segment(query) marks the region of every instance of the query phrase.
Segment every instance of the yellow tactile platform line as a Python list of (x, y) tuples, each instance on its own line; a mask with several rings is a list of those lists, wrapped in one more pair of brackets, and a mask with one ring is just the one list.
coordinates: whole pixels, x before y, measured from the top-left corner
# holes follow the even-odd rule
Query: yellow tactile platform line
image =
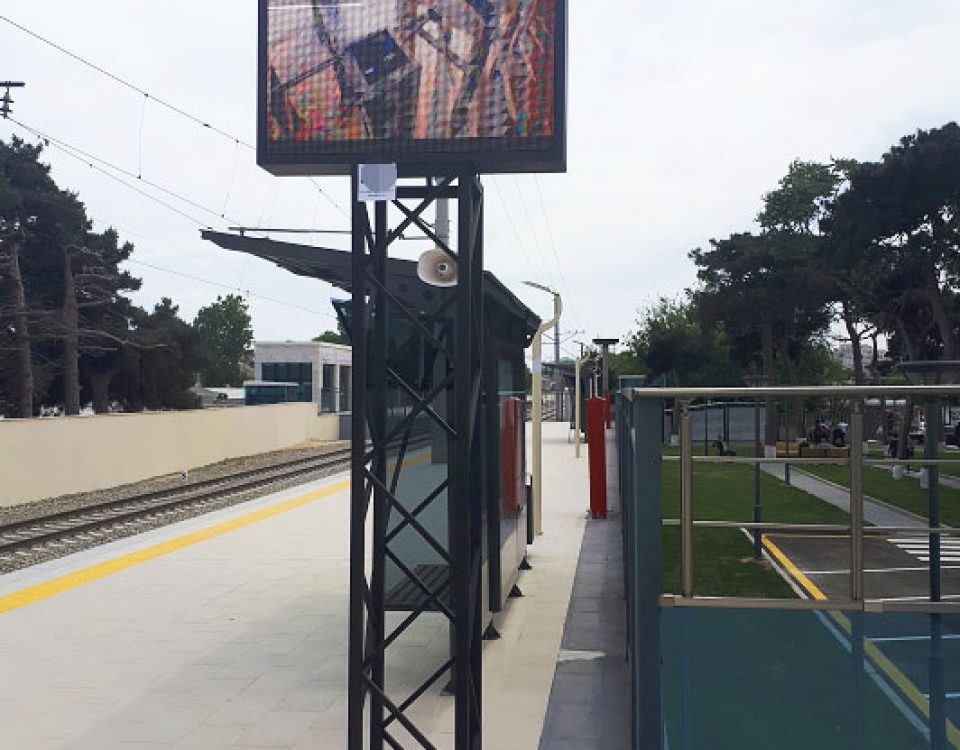
[[(871, 660), (897, 687), (901, 692), (929, 722), (930, 716), (930, 702), (899, 668), (873, 643), (868, 639), (864, 639), (864, 652)], [(766, 535), (762, 535), (762, 541), (765, 548), (790, 574), (801, 588), (813, 599), (819, 601), (827, 601), (827, 597)], [(852, 626), (848, 618), (840, 612), (830, 610), (829, 615), (844, 631), (849, 637), (852, 632)], [(946, 727), (948, 741), (956, 748), (960, 749), (960, 730), (947, 718)]]
[[(345, 480), (295, 498), (289, 499), (236, 518), (98, 564), (14, 592), (0, 597), (0, 615), (120, 572), (134, 566), (283, 513), (290, 511), (349, 488), (351, 481)], [(402, 462), (405, 469), (428, 460), (430, 453), (423, 453)], [(392, 470), (396, 464), (390, 463), (387, 470)]]
[(0, 597), (0, 615), (106, 577), (143, 563), (277, 515), (290, 511), (349, 488), (350, 482), (346, 480), (311, 492), (164, 542), (28, 587)]

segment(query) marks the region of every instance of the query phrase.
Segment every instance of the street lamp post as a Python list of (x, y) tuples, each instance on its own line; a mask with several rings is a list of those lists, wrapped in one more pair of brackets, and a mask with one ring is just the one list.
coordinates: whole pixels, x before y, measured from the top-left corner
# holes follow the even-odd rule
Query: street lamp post
[(562, 302), (560, 294), (549, 287), (532, 281), (523, 281), (525, 285), (553, 295), (554, 307), (554, 317), (539, 326), (532, 343), (532, 381), (533, 399), (532, 428), (532, 466), (533, 522), (534, 534), (538, 535), (542, 534), (542, 340), (543, 334), (559, 321), (562, 311)]

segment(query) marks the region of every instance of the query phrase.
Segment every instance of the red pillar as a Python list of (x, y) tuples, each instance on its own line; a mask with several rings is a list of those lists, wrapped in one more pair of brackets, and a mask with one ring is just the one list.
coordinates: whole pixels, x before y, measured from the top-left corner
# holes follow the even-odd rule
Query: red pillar
[(587, 401), (587, 420), (588, 450), (590, 481), (590, 507), (592, 519), (606, 518), (607, 512), (605, 444), (605, 434), (604, 429), (607, 415), (608, 403), (605, 398), (592, 398)]

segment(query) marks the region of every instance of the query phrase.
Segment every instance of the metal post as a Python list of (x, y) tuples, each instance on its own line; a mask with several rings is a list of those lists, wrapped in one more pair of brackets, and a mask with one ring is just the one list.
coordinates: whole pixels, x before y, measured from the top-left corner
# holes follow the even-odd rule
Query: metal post
[[(791, 433), (790, 421), (791, 413), (789, 403), (786, 409), (785, 431), (786, 431), (785, 455), (788, 459), (790, 457)], [(784, 476), (785, 484), (790, 485), (791, 483), (791, 468), (789, 462), (784, 463)]]
[(943, 670), (942, 617), (941, 613), (931, 613), (930, 619), (929, 689), (930, 701), (930, 743), (932, 750), (947, 750), (949, 746), (946, 731), (946, 695), (945, 680)]
[[(627, 589), (635, 594), (631, 602), (632, 642), (627, 645), (632, 658), (630, 662), (632, 704), (630, 713), (634, 748), (660, 748), (662, 724), (660, 703), (661, 699), (660, 608), (659, 601), (662, 590), (662, 570), (661, 537), (662, 531), (661, 494), (663, 401), (651, 399), (637, 399), (625, 404), (626, 409), (632, 411), (630, 422), (635, 436), (633, 446), (630, 495), (634, 498), (630, 515), (632, 527), (627, 530), (631, 552), (630, 582)], [(630, 429), (626, 424), (617, 428)]]
[(706, 399), (703, 406), (704, 412), (704, 434), (703, 438), (704, 450), (704, 456), (709, 455), (708, 445), (709, 429), (709, 399)]
[(562, 398), (563, 389), (562, 382), (563, 381), (560, 369), (560, 325), (558, 317), (554, 329), (554, 339), (555, 387), (557, 402), (556, 406), (557, 420), (563, 422), (564, 418)]
[[(373, 228), (367, 206), (352, 199), (353, 254), (352, 258), (350, 332), (354, 342), (352, 375), (354, 388), (351, 483), (349, 672), (348, 677), (348, 747), (353, 750), (399, 747), (390, 725), (401, 726), (424, 747), (433, 746), (405, 713), (413, 702), (446, 674), (450, 674), (455, 693), (455, 750), (478, 750), (481, 745), (481, 710), (482, 678), (480, 621), (482, 608), (482, 500), (486, 495), (484, 467), (483, 352), (483, 192), (477, 176), (468, 170), (460, 175), (456, 194), (451, 187), (453, 176), (427, 188), (399, 187), (396, 205), (408, 218), (390, 232), (386, 204), (376, 205)], [(435, 198), (456, 195), (460, 201), (457, 253), (441, 242), (459, 262), (452, 331), (433, 342), (443, 356), (441, 381), (431, 386), (411, 384), (389, 364), (388, 319), (394, 312), (416, 322), (423, 313), (409, 310), (391, 294), (388, 281), (388, 247), (411, 224), (432, 236), (433, 231), (419, 216)], [(390, 420), (389, 382), (415, 399), (420, 410), (444, 429), (449, 446), (450, 465), (443, 480), (420, 507), (422, 511), (446, 489), (450, 526), (445, 544), (414, 518), (420, 511), (408, 515), (396, 494), (413, 419)], [(403, 702), (395, 703), (387, 693), (386, 651), (413, 621), (427, 612), (432, 604), (454, 625), (453, 656)], [(443, 557), (450, 578), (434, 587), (426, 584), (415, 570), (407, 569), (389, 542), (401, 526), (388, 533), (393, 510)], [(388, 558), (428, 599), (387, 635), (385, 569)], [(389, 482), (387, 476), (388, 447), (400, 445)], [(439, 398), (453, 404), (440, 415), (428, 407)], [(421, 201), (417, 214), (405, 208), (402, 200)], [(422, 325), (420, 334), (434, 338), (430, 325)], [(354, 197), (358, 179), (354, 171)], [(443, 317), (449, 321), (449, 304)], [(369, 716), (369, 733), (363, 722)]]
[[(373, 643), (381, 643), (385, 637), (384, 605), (386, 560), (383, 548), (383, 540), (386, 535), (389, 516), (385, 491), (387, 480), (386, 419), (388, 408), (387, 377), (374, 377), (372, 408), (369, 420), (371, 438), (381, 449), (375, 451), (370, 469), (377, 480), (373, 492), (373, 550), (370, 581), (372, 610), (368, 623), (368, 630)], [(373, 373), (386, 373), (388, 365), (388, 310), (386, 297), (380, 290), (373, 294), (374, 334), (370, 343), (370, 363)], [(374, 241), (371, 266), (374, 276), (383, 283), (387, 281), (387, 202), (379, 201), (374, 206)], [(384, 746), (384, 704), (375, 691), (370, 694), (370, 750), (381, 750)], [(385, 657), (381, 650), (371, 662), (371, 675), (375, 685), (385, 685)]]
[(862, 399), (854, 399), (850, 428), (850, 512), (851, 534), (851, 600), (860, 601), (864, 599), (864, 561), (863, 532), (864, 518), (863, 495), (863, 448), (864, 426), (864, 408)]
[[(754, 523), (762, 523), (762, 512), (760, 486), (760, 477), (761, 469), (758, 461), (754, 466), (753, 482), (754, 486), (754, 510), (753, 519)], [(759, 397), (754, 397), (755, 454), (756, 459), (762, 457), (760, 437), (760, 424)], [(754, 559), (758, 561), (762, 559), (762, 533), (760, 529), (755, 529), (753, 533), (754, 543)]]
[(602, 377), (603, 380), (602, 385), (602, 391), (601, 395), (603, 398), (607, 398), (610, 391), (609, 372), (609, 349), (605, 344), (603, 348)]
[[(932, 397), (926, 397), (925, 402), (925, 421), (924, 452), (926, 460), (932, 461), (938, 458), (940, 423), (939, 401)], [(930, 601), (935, 602), (941, 601), (941, 538), (939, 533), (930, 533), (929, 538), (929, 575)], [(939, 470), (937, 465), (927, 465), (928, 495), (929, 527), (934, 530), (940, 527), (939, 497)], [(909, 432), (907, 428), (901, 430), (901, 440), (909, 440)]]
[(448, 507), (453, 516), (453, 536), (450, 541), (450, 551), (453, 559), (452, 590), (456, 616), (456, 640), (455, 749), (472, 750), (480, 747), (481, 716), (480, 609), (481, 544), (478, 507), (481, 494), (481, 475), (475, 460), (482, 443), (477, 441), (479, 420), (477, 396), (481, 393), (482, 366), (479, 350), (482, 346), (482, 243), (478, 237), (478, 227), (482, 227), (482, 204), (480, 200), (478, 178), (470, 171), (464, 170), (459, 177), (459, 215), (458, 270), (454, 375), (456, 444), (453, 459)]
[(363, 683), (364, 641), (366, 625), (364, 598), (366, 587), (365, 558), (366, 535), (365, 522), (366, 517), (365, 476), (367, 390), (366, 378), (367, 336), (366, 281), (365, 277), (367, 264), (366, 235), (368, 220), (365, 206), (356, 201), (358, 177), (355, 167), (351, 179), (352, 229), (352, 291), (351, 324), (353, 345), (351, 373), (353, 388), (351, 456), (350, 589), (348, 658), (349, 662), (348, 685), (348, 747), (352, 750), (362, 750), (364, 738), (363, 720), (365, 688)]
[(581, 427), (581, 410), (580, 375), (583, 358), (578, 356), (575, 361), (575, 387), (573, 396), (574, 402), (575, 426), (575, 457), (579, 459), (580, 455), (581, 435), (580, 431)]
[(532, 416), (532, 456), (531, 467), (533, 491), (533, 518), (534, 534), (542, 535), (542, 341), (543, 333), (548, 330), (558, 321), (562, 311), (562, 302), (559, 294), (554, 293), (554, 318), (542, 324), (533, 339), (532, 346), (533, 411)]
[(864, 740), (865, 717), (864, 712), (864, 684), (868, 669), (865, 654), (864, 611), (858, 610), (849, 613), (851, 629), (850, 633), (852, 694), (853, 699), (852, 732), (853, 744), (849, 750), (860, 750), (865, 747)]
[(693, 468), (690, 405), (689, 400), (680, 401), (681, 408), (681, 567), (681, 595), (685, 597), (693, 597), (693, 521), (692, 498), (692, 474)]

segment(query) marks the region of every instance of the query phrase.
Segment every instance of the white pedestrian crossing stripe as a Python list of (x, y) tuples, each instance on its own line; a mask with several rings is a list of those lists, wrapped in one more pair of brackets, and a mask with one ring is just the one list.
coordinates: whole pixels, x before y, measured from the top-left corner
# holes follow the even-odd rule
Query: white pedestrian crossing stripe
[[(922, 562), (929, 562), (929, 539), (918, 537), (892, 538), (888, 540), (902, 550)], [(941, 541), (941, 562), (948, 563), (960, 562), (960, 539), (943, 537)]]

